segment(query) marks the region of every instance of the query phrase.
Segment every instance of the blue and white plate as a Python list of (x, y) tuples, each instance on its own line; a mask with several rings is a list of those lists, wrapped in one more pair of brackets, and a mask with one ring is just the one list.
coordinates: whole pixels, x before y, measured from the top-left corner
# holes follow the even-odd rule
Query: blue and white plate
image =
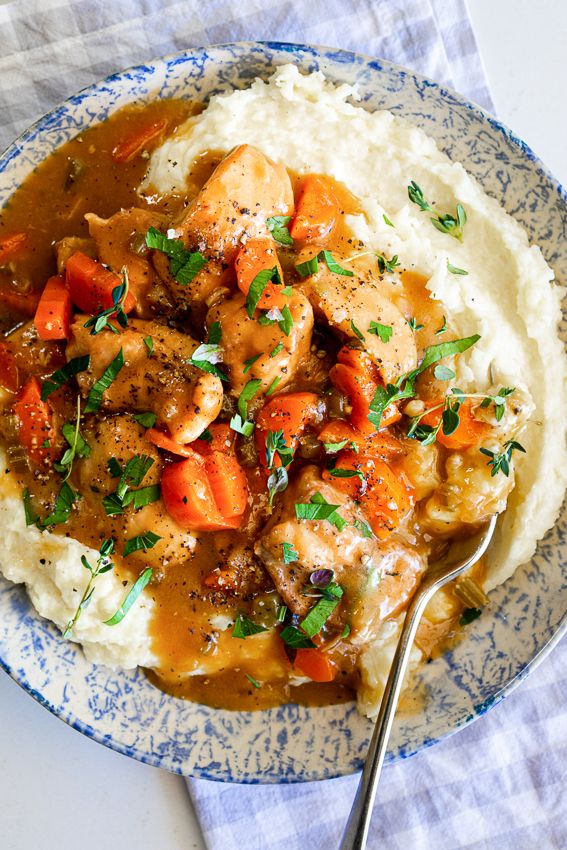
[[(175, 699), (154, 688), (141, 672), (114, 672), (87, 662), (79, 648), (63, 640), (57, 629), (36, 615), (22, 587), (1, 580), (0, 585), (0, 663), (9, 674), (36, 699), (76, 729), (119, 752), (184, 775), (245, 782), (296, 782), (335, 777), (360, 769), (367, 747), (372, 724), (359, 716), (353, 704), (313, 709), (291, 705), (255, 713), (223, 711)], [(89, 87), (46, 115), (19, 138), (0, 158), (0, 204), (5, 203), (29, 172), (55, 148), (128, 103), (175, 97), (204, 100), (214, 94), (248, 86), (256, 76), (267, 78), (276, 66), (293, 61), (304, 73), (320, 69), (333, 81), (356, 84), (368, 111), (386, 107), (424, 129), (452, 159), (461, 160), (489, 194), (494, 195), (525, 228), (533, 242), (539, 244), (561, 283), (567, 283), (567, 195), (528, 147), (499, 122), (457, 94), (415, 73), (383, 61), (340, 50), (274, 43), (241, 43), (192, 50), (119, 73)], [(557, 642), (567, 627), (567, 515), (565, 511), (532, 560), (492, 594), (489, 611), (467, 628), (467, 637), (456, 649), (422, 669), (419, 685), (427, 700), (423, 711), (399, 717), (391, 741), (390, 760), (404, 758), (441, 739), (482, 715), (511, 691)]]

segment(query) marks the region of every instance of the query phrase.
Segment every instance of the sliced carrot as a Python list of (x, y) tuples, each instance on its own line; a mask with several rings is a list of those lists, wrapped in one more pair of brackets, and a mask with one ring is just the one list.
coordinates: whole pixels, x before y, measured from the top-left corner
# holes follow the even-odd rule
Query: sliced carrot
[[(246, 508), (247, 492), (243, 493), (242, 486), (246, 477), (241, 469), (237, 472), (233, 465), (224, 465), (225, 461), (237, 463), (235, 458), (219, 453), (204, 458), (196, 452), (187, 449), (188, 453), (186, 459), (166, 466), (162, 475), (161, 486), (161, 493), (167, 511), (181, 527), (194, 531), (210, 531), (238, 528), (243, 520), (242, 514)], [(225, 516), (221, 510), (221, 506), (230, 512)], [(240, 515), (235, 515), (234, 510), (242, 508)], [(243, 482), (240, 475), (245, 476)]]
[(276, 268), (282, 282), (281, 286), (272, 281), (268, 282), (257, 304), (258, 308), (268, 310), (274, 308), (283, 309), (289, 299), (280, 292), (283, 287), (283, 272), (277, 254), (274, 240), (270, 237), (250, 238), (239, 250), (235, 259), (235, 269), (238, 287), (247, 296), (251, 285), (258, 274), (263, 270)]
[(0, 341), (0, 387), (11, 392), (17, 392), (19, 388), (19, 376), (17, 364), (15, 356), (11, 349), (4, 343)]
[(209, 455), (214, 452), (222, 452), (226, 454), (233, 454), (236, 434), (236, 433), (227, 423), (214, 423), (208, 426), (208, 430), (211, 436), (211, 440), (197, 439), (190, 446), (204, 456)]
[(217, 508), (223, 517), (239, 517), (243, 515), (246, 509), (248, 500), (248, 488), (246, 475), (234, 455), (229, 455), (218, 451), (214, 451), (205, 457), (205, 469)]
[(345, 440), (349, 441), (345, 448), (352, 448), (352, 443), (363, 454), (388, 460), (394, 457), (402, 451), (402, 446), (399, 440), (385, 429), (373, 433), (367, 436), (362, 433), (344, 420), (337, 419), (329, 421), (318, 434), (318, 438), (321, 442), (331, 444), (339, 444)]
[[(370, 411), (370, 406), (374, 398), (377, 388), (381, 381), (376, 365), (366, 351), (343, 346), (337, 356), (337, 363), (330, 371), (329, 375), (333, 385), (348, 397), (352, 410), (349, 418), (354, 426), (366, 436), (377, 430), (368, 418)], [(402, 417), (396, 405), (392, 403), (386, 407), (382, 415), (380, 427), (384, 428), (398, 421)]]
[[(41, 400), (41, 390), (39, 382), (36, 378), (31, 378), (26, 384), (14, 406), (14, 412), (19, 422), (18, 429), (18, 437), (21, 444), (26, 450), (32, 462), (39, 465), (54, 459), (59, 451), (54, 439), (53, 414), (49, 404)], [(43, 445), (48, 440), (48, 446)]]
[(322, 177), (312, 174), (306, 176), (303, 180), (295, 214), (289, 229), (290, 235), (294, 240), (305, 241), (320, 240), (330, 232), (340, 214), (340, 204), (330, 183)]
[(164, 432), (154, 428), (149, 428), (144, 435), (150, 442), (160, 448), (180, 456), (186, 457), (190, 457), (194, 454), (194, 450), (191, 446), (178, 443), (170, 436)]
[[(255, 437), (261, 464), (266, 466), (266, 439), (269, 431), (276, 432), (282, 430), (287, 447), (295, 451), (300, 437), (309, 423), (315, 419), (317, 413), (319, 400), (316, 394), (309, 392), (295, 392), (274, 396), (263, 406), (256, 419)], [(276, 455), (274, 462), (277, 467), (281, 465), (280, 458)]]
[(414, 489), (404, 472), (400, 468), (393, 469), (382, 461), (376, 460), (373, 474), (369, 480), (367, 489), (360, 499), (360, 503), (368, 518), (369, 523), (375, 535), (380, 539), (385, 539), (399, 526), (414, 504)]
[[(437, 434), (437, 441), (448, 449), (459, 450), (467, 449), (475, 445), (483, 439), (489, 429), (489, 425), (476, 419), (472, 413), (471, 402), (467, 400), (459, 407), (459, 424), (456, 430), (450, 435), (445, 435), (441, 428)], [(421, 422), (435, 428), (441, 420), (443, 407), (439, 407), (422, 417)]]
[[(103, 310), (113, 308), (113, 303), (112, 291), (123, 283), (122, 278), (99, 263), (78, 250), (68, 260), (66, 266), (66, 277), (72, 302), (80, 309), (91, 315), (95, 315)], [(136, 306), (134, 297), (130, 291), (126, 297), (123, 309), (127, 314)]]
[(61, 275), (49, 278), (41, 295), (34, 319), (34, 323), (39, 337), (44, 340), (70, 339), (70, 323), (72, 306), (70, 293), (65, 281)]
[(0, 239), (0, 263), (7, 261), (10, 257), (18, 252), (27, 243), (27, 234), (23, 232), (19, 232), (7, 236)]
[(294, 666), (313, 681), (318, 682), (328, 682), (333, 681), (337, 673), (337, 667), (327, 654), (316, 648), (298, 648), (295, 658)]
[(334, 487), (346, 493), (351, 498), (360, 502), (361, 507), (367, 515), (370, 526), (378, 538), (383, 539), (398, 527), (414, 503), (414, 489), (402, 469), (394, 469), (378, 457), (368, 457), (349, 450), (343, 450), (337, 457), (334, 469), (339, 471), (360, 473), (349, 477), (333, 476), (333, 470), (324, 470), (322, 474), (323, 479), (332, 482)]
[(0, 284), (0, 304), (3, 304), (10, 309), (20, 312), (27, 316), (31, 317), (35, 315), (40, 298), (39, 292), (32, 290), (22, 293), (9, 284)]
[(115, 162), (122, 163), (131, 161), (138, 154), (152, 141), (160, 135), (166, 126), (166, 122), (163, 120), (152, 123), (135, 131), (128, 137), (115, 146), (112, 152), (112, 156)]

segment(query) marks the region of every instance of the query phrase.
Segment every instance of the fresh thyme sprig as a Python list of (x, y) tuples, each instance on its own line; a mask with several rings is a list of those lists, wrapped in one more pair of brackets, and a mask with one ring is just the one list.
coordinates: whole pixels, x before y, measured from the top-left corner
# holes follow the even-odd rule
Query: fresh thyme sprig
[(62, 426), (62, 433), (69, 446), (59, 461), (53, 464), (56, 470), (64, 475), (63, 482), (67, 481), (72, 471), (73, 463), (76, 457), (89, 457), (91, 453), (91, 448), (80, 434), (81, 406), (81, 397), (77, 396), (77, 410), (76, 421), (74, 425), (70, 422), (66, 423)]
[(496, 476), (500, 471), (508, 478), (510, 470), (510, 463), (513, 451), (516, 450), (525, 453), (526, 449), (516, 441), (510, 440), (504, 443), (504, 451), (499, 454), (483, 447), (479, 449), (481, 453), (490, 458), (487, 465), (492, 467), (491, 472), (491, 477)]
[[(449, 213), (443, 214), (439, 214), (428, 202), (425, 198), (422, 189), (413, 179), (408, 187), (408, 193), (409, 199), (419, 207), (423, 211), (432, 212), (434, 215), (430, 219), (434, 227), (443, 233), (447, 234), (462, 242), (464, 229), (467, 219), (466, 213), (462, 204), (457, 203), (455, 216)], [(460, 271), (456, 273), (464, 273)]]
[(129, 281), (127, 268), (124, 265), (121, 270), (123, 282), (117, 286), (112, 291), (112, 296), (113, 306), (88, 319), (83, 326), (86, 328), (92, 328), (90, 335), (96, 335), (106, 328), (114, 334), (120, 333), (119, 329), (110, 322), (110, 318), (114, 318), (123, 330), (128, 326), (128, 317), (124, 310), (124, 304), (129, 291)]
[(95, 584), (97, 577), (112, 570), (115, 567), (110, 558), (114, 551), (114, 540), (110, 538), (103, 540), (99, 550), (99, 557), (94, 569), (83, 554), (81, 558), (81, 562), (85, 568), (90, 572), (90, 577), (80, 602), (72, 618), (68, 623), (63, 633), (63, 638), (69, 638), (82, 612), (86, 609), (90, 602), (95, 591)]

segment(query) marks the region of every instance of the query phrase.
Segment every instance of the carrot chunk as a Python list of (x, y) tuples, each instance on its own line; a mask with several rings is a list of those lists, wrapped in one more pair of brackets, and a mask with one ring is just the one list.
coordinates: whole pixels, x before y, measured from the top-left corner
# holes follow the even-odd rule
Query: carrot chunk
[(274, 239), (267, 237), (250, 238), (239, 250), (235, 259), (235, 269), (238, 287), (247, 296), (251, 285), (260, 272), (267, 269), (277, 269), (282, 285), (269, 280), (257, 304), (258, 308), (267, 310), (275, 308), (282, 309), (288, 301), (287, 296), (280, 294), (283, 287), (283, 272), (276, 251)]
[(41, 295), (34, 319), (34, 323), (39, 337), (44, 340), (57, 340), (70, 338), (70, 324), (72, 304), (69, 290), (63, 278), (55, 275), (48, 280)]
[(176, 455), (187, 457), (191, 457), (194, 453), (194, 449), (188, 445), (180, 444), (165, 432), (155, 428), (150, 428), (144, 433), (145, 438), (158, 447)]
[(128, 162), (141, 152), (148, 144), (160, 135), (166, 126), (166, 122), (163, 120), (152, 123), (135, 131), (128, 137), (115, 146), (112, 152), (112, 156), (115, 162), (121, 163)]
[[(300, 437), (308, 425), (316, 416), (318, 407), (318, 395), (308, 392), (295, 392), (274, 396), (266, 403), (257, 416), (255, 435), (261, 465), (266, 465), (266, 440), (269, 431), (276, 432), (281, 430), (287, 447), (295, 451)], [(282, 465), (279, 458), (276, 454), (274, 461), (276, 466)]]
[[(455, 450), (465, 450), (477, 444), (486, 434), (489, 429), (488, 424), (476, 419), (471, 411), (471, 403), (467, 400), (459, 407), (459, 424), (456, 430), (450, 435), (445, 435), (441, 428), (437, 434), (436, 440), (447, 448)], [(434, 428), (438, 426), (441, 420), (443, 407), (439, 407), (437, 410), (433, 410), (422, 417), (421, 422)]]
[[(109, 309), (114, 305), (112, 291), (123, 283), (122, 278), (99, 263), (78, 250), (68, 260), (66, 266), (66, 277), (72, 302), (81, 310), (91, 315), (95, 315), (103, 310)], [(127, 314), (136, 306), (134, 297), (130, 291), (126, 297), (123, 309)]]
[[(242, 483), (233, 467), (229, 475), (219, 462), (218, 457), (229, 458), (219, 453), (210, 456), (213, 460), (208, 469), (207, 462), (211, 459), (205, 458), (187, 447), (188, 456), (183, 460), (166, 466), (161, 478), (161, 494), (167, 511), (181, 527), (194, 531), (213, 531), (239, 527), (243, 519), (243, 515), (223, 515), (215, 497), (218, 492), (219, 503), (224, 506), (229, 505), (232, 512), (241, 505), (242, 492), (240, 488)], [(226, 482), (219, 481), (225, 473), (230, 480)], [(212, 482), (209, 474), (212, 470)]]
[(26, 450), (32, 462), (39, 465), (55, 458), (58, 453), (58, 447), (55, 443), (52, 411), (49, 403), (41, 400), (41, 390), (39, 382), (36, 378), (31, 378), (25, 385), (19, 397), (14, 406), (14, 412), (19, 422), (18, 431), (18, 437), (21, 444)]
[(295, 659), (294, 666), (313, 681), (318, 682), (328, 682), (333, 681), (337, 673), (337, 667), (327, 654), (316, 648), (298, 648)]
[(301, 191), (297, 204), (295, 215), (291, 223), (289, 230), (292, 239), (303, 241), (317, 241), (328, 235), (340, 214), (340, 206), (337, 198), (329, 182), (320, 176), (311, 174), (306, 176), (302, 184)]
[(27, 234), (22, 232), (12, 234), (0, 239), (0, 264), (8, 260), (22, 248), (23, 248), (27, 241)]
[(200, 438), (192, 443), (190, 446), (204, 456), (212, 454), (214, 452), (220, 452), (231, 455), (234, 451), (234, 446), (236, 433), (227, 423), (214, 423), (208, 426), (208, 430), (211, 437), (210, 440)]
[[(344, 346), (337, 355), (337, 363), (330, 371), (329, 375), (333, 385), (347, 396), (352, 409), (350, 416), (351, 423), (364, 435), (372, 434), (376, 430), (368, 418), (376, 390), (381, 381), (377, 368), (370, 356), (365, 351)], [(392, 403), (383, 411), (380, 428), (384, 428), (398, 421), (402, 417), (396, 405)]]
[(248, 490), (246, 474), (234, 456), (218, 451), (214, 451), (205, 457), (205, 468), (212, 491), (214, 500), (219, 511), (225, 518), (242, 516), (246, 510), (248, 498)]

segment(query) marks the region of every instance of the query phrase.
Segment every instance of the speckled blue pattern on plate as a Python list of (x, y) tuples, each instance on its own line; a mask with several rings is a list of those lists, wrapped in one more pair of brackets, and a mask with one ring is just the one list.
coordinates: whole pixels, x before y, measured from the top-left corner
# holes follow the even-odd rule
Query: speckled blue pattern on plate
[[(141, 672), (117, 673), (89, 664), (76, 646), (62, 640), (58, 630), (36, 615), (23, 589), (0, 579), (0, 663), (35, 698), (75, 728), (106, 745), (142, 761), (190, 776), (250, 782), (292, 782), (335, 777), (360, 768), (372, 726), (358, 715), (353, 705), (309, 709), (290, 705), (258, 713), (221, 711), (171, 698), (152, 687)], [(567, 197), (526, 145), (495, 120), (453, 92), (400, 67), (360, 55), (332, 49), (272, 43), (228, 45), (196, 49), (117, 74), (81, 92), (41, 119), (0, 157), (0, 204), (4, 204), (26, 175), (53, 149), (125, 104), (160, 97), (208, 98), (215, 93), (245, 87), (257, 76), (267, 78), (275, 66), (292, 60), (302, 71), (322, 70), (331, 80), (358, 84), (365, 109), (389, 108), (426, 130), (453, 159), (460, 159), (489, 193), (497, 197), (542, 248), (561, 282), (567, 282)], [(455, 650), (423, 668), (417, 686), (426, 697), (423, 711), (399, 716), (391, 743), (390, 759), (403, 758), (435, 742), (484, 713), (518, 683), (567, 628), (567, 566), (566, 513), (541, 544), (534, 559), (491, 595), (490, 611), (468, 628), (468, 637)]]

